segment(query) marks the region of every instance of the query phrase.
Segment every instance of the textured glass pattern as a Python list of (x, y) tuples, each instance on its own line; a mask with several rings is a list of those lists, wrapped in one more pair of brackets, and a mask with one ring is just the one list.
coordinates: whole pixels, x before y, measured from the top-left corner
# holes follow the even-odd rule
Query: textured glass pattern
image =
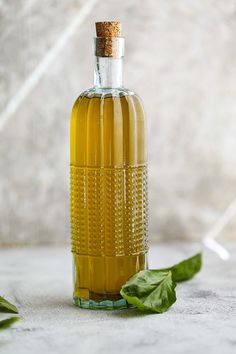
[(124, 256), (138, 254), (147, 251), (147, 167), (145, 166), (121, 168), (86, 168), (71, 166), (71, 212), (72, 252), (82, 255), (99, 256)]

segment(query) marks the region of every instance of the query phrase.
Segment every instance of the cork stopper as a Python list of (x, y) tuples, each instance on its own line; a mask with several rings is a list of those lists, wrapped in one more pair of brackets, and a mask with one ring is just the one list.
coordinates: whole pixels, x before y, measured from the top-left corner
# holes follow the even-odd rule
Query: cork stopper
[(121, 23), (118, 21), (107, 21), (103, 22), (95, 22), (96, 29), (96, 33), (97, 37), (95, 39), (95, 55), (101, 57), (110, 57), (119, 58), (124, 55), (124, 40), (121, 36)]
[(108, 22), (96, 22), (96, 31), (97, 37), (120, 37), (121, 35), (121, 22), (117, 21), (112, 21)]

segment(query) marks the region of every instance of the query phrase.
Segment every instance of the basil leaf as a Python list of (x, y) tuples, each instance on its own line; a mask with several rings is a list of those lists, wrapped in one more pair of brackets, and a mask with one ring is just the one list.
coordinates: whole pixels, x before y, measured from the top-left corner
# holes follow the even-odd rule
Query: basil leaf
[(173, 281), (178, 282), (184, 281), (189, 279), (193, 277), (197, 272), (199, 272), (202, 266), (202, 255), (201, 253), (197, 253), (197, 254), (173, 266), (169, 268), (163, 269), (160, 270), (163, 271), (171, 271)]
[(12, 304), (1, 296), (0, 297), (0, 312), (7, 312), (14, 313), (18, 313), (18, 310), (16, 306)]
[(138, 308), (142, 310), (149, 310), (161, 313), (167, 311), (168, 309), (176, 300), (175, 288), (176, 286), (175, 282), (173, 282), (171, 273), (170, 271), (148, 270), (144, 270), (139, 272), (129, 279), (126, 284), (122, 286), (121, 293), (122, 297), (129, 303), (134, 305)]
[(143, 270), (136, 274), (123, 285), (120, 293), (127, 302), (134, 305), (138, 308), (144, 310), (149, 310), (157, 312), (162, 312), (167, 311), (170, 306), (176, 301), (176, 296), (175, 292), (176, 282), (187, 280), (193, 277), (196, 273), (200, 271), (202, 264), (202, 253), (197, 253), (197, 254), (169, 268), (154, 270)]
[(14, 323), (20, 319), (20, 317), (19, 317), (13, 316), (15, 317), (11, 317), (4, 320), (0, 320), (0, 330), (1, 330), (5, 329), (9, 327)]

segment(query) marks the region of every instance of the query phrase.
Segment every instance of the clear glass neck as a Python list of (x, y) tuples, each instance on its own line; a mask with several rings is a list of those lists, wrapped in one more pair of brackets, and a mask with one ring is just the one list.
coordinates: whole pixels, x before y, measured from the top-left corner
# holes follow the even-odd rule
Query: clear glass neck
[(106, 57), (102, 57), (96, 56), (95, 59), (94, 82), (95, 87), (102, 88), (117, 88), (122, 87), (123, 81), (123, 62), (122, 58)]

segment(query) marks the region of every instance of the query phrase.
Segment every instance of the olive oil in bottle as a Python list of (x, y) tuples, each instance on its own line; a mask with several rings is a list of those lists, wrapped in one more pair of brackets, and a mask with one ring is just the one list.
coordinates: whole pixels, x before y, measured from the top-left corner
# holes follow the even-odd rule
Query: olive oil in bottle
[(122, 59), (124, 55), (124, 40), (121, 36), (121, 26), (119, 22), (96, 22), (97, 37), (95, 39), (95, 83), (94, 87), (82, 93), (73, 106), (71, 120), (71, 236), (74, 267), (74, 303), (80, 307), (91, 308), (122, 308), (127, 306), (125, 300), (121, 298), (120, 293), (121, 286), (133, 275), (143, 269), (147, 268), (147, 256), (148, 246), (147, 237), (148, 215), (147, 176), (147, 154), (145, 124), (145, 118), (141, 101), (137, 95), (122, 86)]

